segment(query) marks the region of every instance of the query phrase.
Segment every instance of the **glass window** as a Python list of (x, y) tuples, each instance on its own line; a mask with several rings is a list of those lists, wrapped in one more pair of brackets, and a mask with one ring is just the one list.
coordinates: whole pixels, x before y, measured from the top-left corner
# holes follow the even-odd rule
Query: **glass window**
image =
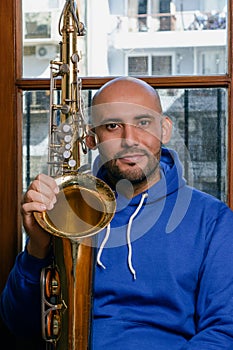
[[(154, 75), (211, 75), (227, 73), (227, 0), (195, 0), (191, 1), (173, 0), (128, 0), (122, 1), (108, 0), (102, 1), (101, 7), (98, 0), (87, 1), (80, 0), (79, 16), (81, 21), (85, 23), (88, 33), (82, 38), (78, 37), (78, 48), (82, 58), (80, 62), (80, 76), (111, 76), (124, 75), (128, 70), (128, 56), (168, 56), (168, 52), (175, 58), (173, 70), (154, 68), (148, 73)], [(58, 57), (58, 44), (61, 39), (58, 30), (58, 24), (64, 1), (60, 0), (42, 0), (36, 3), (29, 0), (23, 0), (24, 27), (23, 38), (24, 51), (23, 64), (23, 77), (49, 77), (49, 60)], [(134, 68), (134, 74), (140, 73), (141, 68)], [(137, 64), (141, 64), (140, 59)]]
[[(226, 127), (227, 123), (226, 116), (226, 90), (214, 88), (212, 89), (166, 89), (158, 90), (161, 97), (163, 111), (172, 119), (174, 127), (172, 140), (168, 146), (176, 150), (179, 154), (182, 160), (184, 167), (185, 177), (188, 183), (225, 201), (226, 199)], [(49, 91), (27, 91), (24, 93), (23, 126), (23, 179), (24, 189), (26, 189), (30, 182), (38, 173), (42, 172), (47, 173), (48, 136), (49, 124)], [(93, 91), (86, 90), (82, 92), (85, 106), (89, 105)], [(95, 153), (88, 152), (87, 156), (81, 161), (90, 163)]]
[(225, 89), (215, 88), (207, 89), (172, 89), (159, 91), (162, 97), (163, 111), (173, 120), (173, 136), (170, 143), (171, 147), (177, 149), (179, 154), (183, 156), (183, 161), (185, 177), (192, 185), (197, 188), (211, 194), (226, 202), (226, 181), (225, 177), (227, 164), (226, 163), (227, 133), (226, 100), (227, 96)]
[(173, 56), (169, 55), (166, 56), (160, 55), (153, 56), (149, 55), (147, 56), (129, 56), (128, 59), (128, 72), (127, 74), (132, 76), (139, 75), (146, 75), (144, 76), (150, 75), (154, 75), (161, 76), (166, 75), (168, 76), (172, 74), (172, 70), (174, 65), (174, 61)]
[[(88, 28), (86, 36), (77, 38), (80, 61), (80, 76), (123, 75), (144, 76), (199, 75), (222, 74), (226, 72), (226, 1), (193, 1), (193, 2), (144, 0), (106, 1), (100, 12), (97, 0), (93, 0), (90, 7), (86, 7), (87, 1), (80, 2), (79, 16)], [(227, 137), (226, 102), (227, 95), (226, 90), (221, 88), (197, 89), (178, 89), (172, 88), (160, 90), (164, 111), (173, 119), (175, 136), (170, 144), (175, 147), (181, 142), (184, 156), (183, 160), (186, 179), (199, 188), (216, 196), (226, 201), (226, 180), (224, 175), (226, 171), (226, 141)], [(49, 77), (49, 60), (59, 57), (59, 43), (61, 39), (58, 29), (59, 20), (64, 1), (43, 0), (35, 5), (28, 0), (23, 0), (24, 18), (24, 61), (24, 76), (39, 78)], [(23, 124), (24, 186), (27, 187), (32, 178), (39, 172), (45, 172), (47, 168), (49, 108), (49, 91), (25, 91), (24, 96)], [(85, 90), (85, 102), (89, 103), (92, 92)], [(103, 14), (105, 21), (99, 21)]]
[(129, 57), (128, 60), (128, 75), (134, 76), (137, 75), (148, 75), (148, 57), (146, 56), (142, 56), (140, 57)]
[[(78, 40), (78, 50), (80, 55), (79, 72), (82, 77), (95, 77), (86, 83), (93, 88), (100, 84), (101, 77), (115, 76), (124, 74), (146, 76), (157, 78), (163, 87), (160, 91), (164, 111), (172, 118), (174, 125), (174, 133), (171, 146), (178, 150), (183, 160), (185, 175), (189, 183), (227, 202), (227, 173), (226, 155), (232, 150), (227, 150), (227, 139), (232, 137), (227, 129), (226, 99), (231, 95), (231, 86), (227, 74), (228, 64), (227, 31), (230, 32), (227, 21), (227, 0), (195, 0), (191, 1), (175, 0), (103, 0), (100, 7), (99, 0), (78, 0), (80, 20), (87, 26), (87, 34)], [(23, 187), (24, 191), (29, 183), (39, 171), (47, 172), (49, 105), (49, 91), (33, 91), (40, 78), (50, 78), (49, 61), (60, 57), (59, 43), (61, 39), (58, 28), (59, 19), (65, 0), (43, 0), (36, 2), (29, 0), (22, 0), (23, 14), (22, 36), (23, 42), (23, 76), (17, 81), (18, 86), (23, 92)], [(208, 75), (224, 75), (217, 78), (221, 86), (228, 86), (230, 91), (224, 88), (216, 88), (179, 89), (194, 82), (194, 86), (210, 86), (215, 78), (209, 79)], [(85, 91), (86, 101), (89, 101), (93, 91)], [(180, 88), (167, 87), (174, 82)], [(22, 78), (33, 78), (29, 83)], [(168, 77), (165, 82), (160, 76)], [(179, 76), (174, 81), (171, 76)], [(49, 80), (45, 84), (49, 90)], [(229, 175), (229, 184), (233, 180)], [(232, 205), (232, 196), (228, 194)]]
[(159, 56), (152, 56), (152, 75), (168, 75), (168, 76), (172, 74), (172, 56), (163, 56), (157, 55)]
[(22, 137), (23, 143), (23, 190), (25, 191), (34, 177), (41, 172), (47, 173), (48, 147), (49, 113), (49, 91), (25, 91), (23, 97), (23, 133)]

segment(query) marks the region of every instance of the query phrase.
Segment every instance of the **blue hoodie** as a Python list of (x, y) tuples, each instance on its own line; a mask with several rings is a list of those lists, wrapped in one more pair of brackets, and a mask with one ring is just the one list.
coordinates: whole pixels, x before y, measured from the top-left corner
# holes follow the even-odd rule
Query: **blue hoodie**
[[(187, 186), (182, 176), (182, 168), (176, 152), (163, 148), (161, 160), (161, 180), (145, 192), (129, 200), (117, 193), (117, 209), (109, 230), (105, 230), (99, 234), (99, 242), (98, 261), (95, 272), (93, 336), (93, 350), (122, 350), (148, 349), (169, 350), (233, 350), (233, 213), (225, 204), (209, 195)], [(49, 259), (41, 260), (28, 256), (26, 249), (17, 258), (1, 298), (0, 311), (5, 322), (12, 332), (23, 335), (40, 333), (40, 292), (39, 287), (40, 269), (48, 264)], [(97, 175), (105, 181), (105, 172), (101, 167)], [(98, 161), (93, 169), (98, 171)]]

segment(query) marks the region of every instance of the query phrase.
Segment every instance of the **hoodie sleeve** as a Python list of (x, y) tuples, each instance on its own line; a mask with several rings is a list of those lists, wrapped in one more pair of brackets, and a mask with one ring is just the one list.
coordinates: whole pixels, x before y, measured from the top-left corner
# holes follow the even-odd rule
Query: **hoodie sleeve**
[(9, 329), (15, 336), (26, 337), (35, 337), (40, 336), (41, 332), (41, 317), (40, 319), (41, 309), (40, 282), (40, 274), (42, 268), (50, 264), (51, 260), (51, 255), (45, 259), (39, 259), (29, 255), (25, 247), (25, 250), (18, 255), (14, 265), (10, 273), (4, 289), (0, 298), (0, 314), (3, 321)]
[(196, 334), (187, 344), (182, 350), (198, 350), (202, 349), (215, 350), (229, 350), (233, 349), (233, 215), (232, 211), (225, 207), (213, 225), (213, 229), (209, 229), (211, 238), (206, 237), (207, 245), (206, 254), (201, 267), (200, 272), (199, 284), (197, 292), (196, 307), (196, 320), (197, 330)]

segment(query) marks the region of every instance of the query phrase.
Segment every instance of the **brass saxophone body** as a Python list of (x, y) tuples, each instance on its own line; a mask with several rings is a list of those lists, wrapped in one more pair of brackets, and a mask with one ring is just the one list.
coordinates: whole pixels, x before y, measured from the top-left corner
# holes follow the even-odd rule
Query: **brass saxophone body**
[[(77, 49), (77, 39), (85, 34), (85, 27), (79, 20), (78, 8), (75, 0), (66, 0), (59, 22), (59, 31), (62, 36), (60, 60), (50, 61), (50, 114), (48, 158), (48, 174), (54, 178), (60, 188), (56, 204), (52, 210), (34, 214), (38, 224), (53, 236), (54, 263), (42, 270), (41, 279), (42, 305), (42, 335), (47, 344), (52, 344), (54, 349), (71, 350), (91, 350), (91, 329), (94, 268), (95, 268), (95, 244), (97, 233), (108, 225), (114, 215), (116, 206), (114, 193), (106, 183), (91, 175), (80, 172), (82, 155), (86, 153), (85, 139), (87, 132), (87, 124), (83, 115), (82, 88), (82, 82), (79, 76), (79, 64), (80, 56)], [(56, 84), (58, 79), (61, 79), (61, 100), (57, 99), (58, 91)]]

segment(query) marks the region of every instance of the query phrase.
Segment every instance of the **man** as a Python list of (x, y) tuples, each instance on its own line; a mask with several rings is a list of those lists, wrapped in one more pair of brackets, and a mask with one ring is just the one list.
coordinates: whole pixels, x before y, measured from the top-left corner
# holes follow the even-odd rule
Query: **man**
[[(99, 245), (94, 285), (93, 350), (143, 349), (176, 350), (233, 350), (233, 213), (225, 204), (210, 196), (187, 186), (182, 174), (182, 168), (176, 152), (161, 146), (170, 140), (172, 127), (170, 119), (163, 115), (159, 98), (155, 90), (144, 82), (134, 78), (117, 78), (104, 85), (94, 96), (92, 110), (92, 129), (86, 140), (88, 147), (92, 149), (98, 148), (99, 154), (93, 165), (93, 173), (109, 184), (116, 193), (117, 209), (114, 217), (110, 224), (110, 232), (105, 236), (105, 230), (99, 234)], [(55, 204), (58, 189), (54, 180), (46, 175), (40, 174), (32, 183), (24, 197), (22, 208), (23, 223), (29, 237), (25, 251), (19, 254), (1, 298), (1, 315), (13, 333), (40, 335), (40, 274), (41, 268), (48, 265), (51, 259), (50, 252), (50, 236), (39, 227), (35, 221), (33, 212), (52, 209)]]

